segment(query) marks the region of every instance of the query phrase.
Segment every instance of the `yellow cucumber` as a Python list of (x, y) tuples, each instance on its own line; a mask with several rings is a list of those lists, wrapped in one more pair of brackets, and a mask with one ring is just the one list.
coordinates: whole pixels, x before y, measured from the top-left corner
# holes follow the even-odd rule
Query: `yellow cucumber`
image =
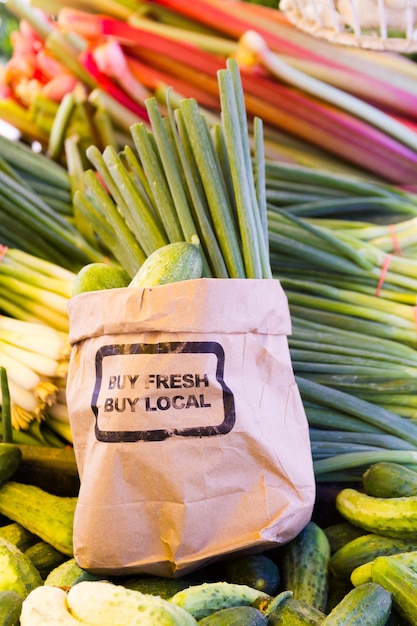
[(368, 495), (352, 488), (345, 488), (338, 492), (335, 502), (336, 509), (342, 516), (353, 524), (373, 533), (392, 537), (416, 539), (417, 534), (417, 496), (393, 498), (380, 498)]
[(280, 549), (281, 555), (279, 559), (279, 564), (281, 575), (281, 587), (285, 590), (293, 591), (294, 598), (301, 599), (320, 611), (324, 611), (327, 603), (328, 589), (328, 568), (330, 557), (330, 546), (325, 532), (315, 522), (310, 521), (296, 537)]
[(0, 485), (0, 513), (7, 517), (12, 521), (19, 523), (41, 539), (49, 543), (57, 550), (68, 556), (73, 556), (73, 521), (77, 498), (52, 495), (37, 486), (8, 481)]
[(344, 597), (323, 620), (322, 626), (385, 626), (391, 612), (392, 604), (391, 594), (382, 585), (372, 582), (354, 588), (344, 596)]
[(372, 568), (372, 578), (374, 582), (379, 584), (385, 588), (392, 596), (393, 605), (400, 616), (407, 620), (410, 625), (417, 624), (417, 574), (403, 563), (388, 556), (389, 557), (378, 557), (374, 562)]
[(145, 624), (149, 626), (196, 626), (197, 622), (188, 612), (166, 600), (156, 596), (145, 594), (108, 582), (101, 582), (83, 581), (71, 587), (68, 592), (67, 602), (70, 613), (81, 622), (99, 626), (140, 626)]
[(128, 286), (138, 288), (147, 288), (170, 283), (193, 279), (201, 278), (203, 270), (203, 263), (202, 256), (199, 249), (199, 242), (197, 237), (191, 242), (176, 242), (168, 244), (157, 249), (147, 258), (131, 281)]
[[(372, 568), (376, 559), (373, 560), (357, 567), (352, 571), (350, 579), (353, 585), (356, 586), (363, 583), (372, 581)], [(410, 551), (401, 553), (388, 555), (383, 555), (389, 557), (406, 565), (417, 574), (417, 551)]]
[(329, 564), (330, 572), (334, 575), (340, 577), (349, 577), (355, 568), (363, 564), (373, 560), (378, 556), (388, 555), (413, 550), (417, 550), (417, 537), (413, 539), (388, 537), (374, 533), (368, 533), (354, 539), (343, 546), (331, 556)]

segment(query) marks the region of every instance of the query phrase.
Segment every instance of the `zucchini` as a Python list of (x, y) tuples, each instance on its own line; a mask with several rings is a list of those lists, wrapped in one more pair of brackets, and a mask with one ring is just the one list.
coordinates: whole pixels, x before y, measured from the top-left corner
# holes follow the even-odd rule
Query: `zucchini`
[(44, 580), (52, 570), (67, 560), (67, 556), (55, 548), (50, 544), (42, 540), (37, 542), (25, 550), (25, 554), (30, 558)]
[(20, 448), (16, 445), (12, 443), (0, 443), (0, 484), (11, 478), (20, 467), (22, 460), (22, 454)]
[(199, 626), (266, 626), (270, 623), (261, 611), (251, 606), (242, 606), (238, 607), (231, 607), (220, 610), (198, 621)]
[(284, 590), (292, 590), (294, 598), (301, 599), (320, 611), (324, 611), (327, 603), (330, 553), (330, 546), (326, 534), (315, 522), (310, 521), (296, 537), (280, 549), (281, 553), (279, 564), (282, 579), (281, 586)]
[(394, 607), (400, 616), (407, 620), (411, 625), (417, 624), (417, 574), (406, 565), (398, 560), (389, 557), (378, 557), (374, 562), (372, 568), (372, 578), (374, 582), (384, 587), (392, 596), (392, 602)]
[(380, 498), (368, 495), (352, 488), (345, 488), (338, 492), (335, 501), (336, 509), (342, 516), (353, 524), (365, 529), (372, 533), (393, 537), (415, 539), (417, 531), (417, 496), (393, 498)]
[(20, 524), (45, 541), (49, 543), (59, 551), (69, 556), (73, 556), (73, 519), (77, 501), (77, 497), (66, 497), (53, 495), (36, 486), (8, 481), (0, 485), (0, 512), (11, 520)]
[(128, 286), (138, 288), (146, 288), (181, 281), (201, 278), (203, 270), (203, 262), (199, 247), (198, 237), (196, 236), (193, 242), (176, 242), (165, 245), (157, 249), (147, 258), (131, 281)]
[(173, 604), (181, 607), (193, 615), (195, 619), (199, 620), (213, 613), (222, 609), (237, 606), (246, 606), (251, 605), (261, 598), (270, 599), (269, 595), (263, 592), (244, 585), (240, 585), (221, 581), (222, 582), (203, 583), (199, 585), (194, 585), (176, 593), (170, 600)]
[(0, 622), (1, 626), (19, 626), (23, 599), (18, 593), (12, 590), (4, 590), (0, 592)]
[(24, 598), (35, 588), (43, 584), (42, 578), (30, 558), (26, 555), (14, 545), (4, 539), (0, 539), (0, 591), (12, 590)]
[(330, 526), (323, 529), (329, 542), (331, 554), (334, 554), (339, 548), (360, 536), (366, 534), (366, 531), (346, 521), (338, 522)]
[(370, 582), (354, 588), (340, 601), (324, 619), (321, 626), (385, 626), (391, 612), (392, 604), (391, 593), (381, 585), (374, 582)]
[(227, 581), (232, 583), (245, 585), (262, 591), (270, 595), (275, 595), (278, 591), (281, 579), (279, 568), (277, 564), (271, 558), (264, 554), (254, 554), (233, 558), (223, 562), (223, 568), (224, 574)]
[(353, 571), (357, 567), (373, 560), (378, 556), (394, 554), (408, 551), (417, 550), (417, 536), (414, 540), (408, 539), (389, 537), (373, 533), (369, 533), (356, 538), (343, 546), (331, 556), (329, 564), (329, 569), (332, 574), (338, 577), (350, 577)]
[(81, 293), (114, 288), (123, 288), (128, 286), (131, 278), (127, 272), (121, 268), (115, 265), (97, 262), (86, 265), (79, 270), (75, 277), (72, 288), (72, 297)]
[(372, 496), (386, 498), (400, 497), (417, 496), (417, 473), (405, 466), (398, 463), (388, 462), (380, 462), (372, 465), (366, 470), (362, 476), (363, 487), (367, 495)]

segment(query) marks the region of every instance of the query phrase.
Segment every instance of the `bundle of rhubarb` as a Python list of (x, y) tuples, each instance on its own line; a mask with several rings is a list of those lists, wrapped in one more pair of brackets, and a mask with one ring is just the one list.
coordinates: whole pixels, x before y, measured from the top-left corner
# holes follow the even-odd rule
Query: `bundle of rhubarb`
[(279, 10), (246, 2), (215, 0), (163, 0), (143, 1), (115, 0), (110, 3), (85, 2), (82, 10), (69, 0), (33, 0), (32, 5), (16, 0), (8, 0), (7, 8), (21, 19), (21, 29), (12, 36), (14, 53), (2, 72), (1, 84), (0, 117), (16, 126), (26, 138), (38, 140), (54, 159), (65, 159), (65, 138), (77, 137), (83, 152), (86, 145), (122, 147), (128, 139), (130, 126), (140, 121), (149, 122), (144, 101), (151, 95), (165, 103), (167, 87), (172, 87), (170, 98), (174, 107), (181, 98), (195, 97), (204, 109), (218, 116), (220, 107), (216, 73), (232, 57), (237, 59), (240, 67), (249, 117), (261, 117), (265, 122), (267, 155), (281, 160), (365, 172), (381, 179), (403, 185), (413, 185), (417, 168), (416, 100), (416, 65), (405, 56), (342, 48), (315, 39), (293, 27)]

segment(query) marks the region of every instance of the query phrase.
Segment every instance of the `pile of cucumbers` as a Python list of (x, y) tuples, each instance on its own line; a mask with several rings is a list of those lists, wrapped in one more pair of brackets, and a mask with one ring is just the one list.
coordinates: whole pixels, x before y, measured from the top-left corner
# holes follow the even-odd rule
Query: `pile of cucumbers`
[(289, 543), (258, 554), (236, 555), (206, 566), (188, 575), (175, 579), (144, 575), (129, 575), (105, 579), (78, 567), (72, 552), (73, 519), (77, 498), (52, 494), (39, 487), (14, 480), (17, 456), (11, 444), (0, 447), (0, 622), (4, 626), (91, 625), (133, 626), (137, 624), (167, 626), (254, 626), (303, 625), (414, 626), (417, 622), (417, 473), (405, 466), (385, 462), (371, 465), (364, 474), (360, 489), (341, 488), (334, 504), (341, 519), (323, 529), (313, 520)]

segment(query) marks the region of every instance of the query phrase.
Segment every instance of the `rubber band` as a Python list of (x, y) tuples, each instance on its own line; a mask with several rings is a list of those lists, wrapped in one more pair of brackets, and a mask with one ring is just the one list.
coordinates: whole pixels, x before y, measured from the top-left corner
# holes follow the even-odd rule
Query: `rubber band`
[(3, 259), (6, 255), (9, 249), (7, 245), (0, 244), (0, 263), (1, 263)]
[(395, 232), (395, 226), (394, 224), (390, 224), (388, 228), (389, 228), (389, 231), (393, 245), (393, 253), (399, 256), (403, 256), (403, 252), (399, 243), (397, 236)]
[(391, 254), (387, 254), (384, 260), (381, 270), (381, 272), (377, 287), (375, 294), (376, 297), (379, 297), (380, 293), (382, 287), (387, 274), (390, 263), (393, 255)]

